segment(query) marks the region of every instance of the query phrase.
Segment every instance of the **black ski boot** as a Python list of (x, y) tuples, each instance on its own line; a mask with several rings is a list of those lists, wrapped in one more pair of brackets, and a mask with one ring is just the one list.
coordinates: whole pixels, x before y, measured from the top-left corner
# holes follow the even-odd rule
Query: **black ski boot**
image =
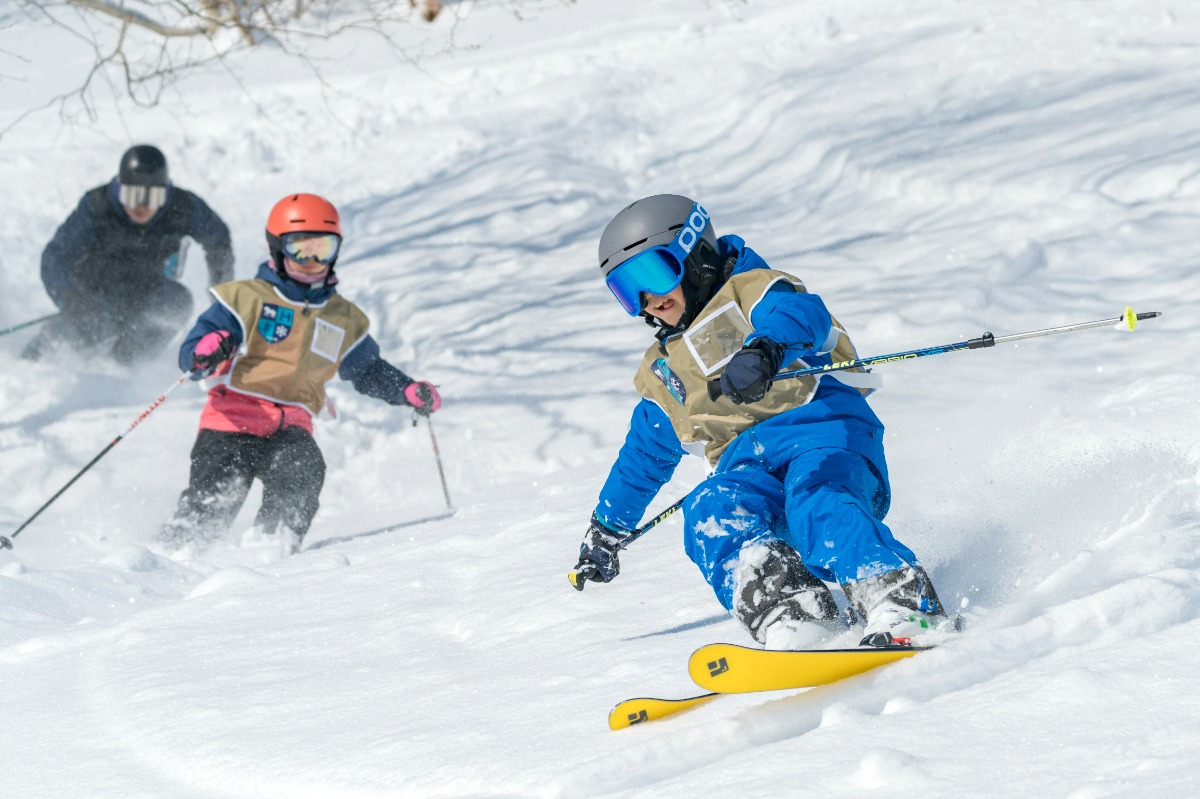
[(807, 569), (794, 549), (778, 539), (747, 544), (739, 554), (734, 571), (735, 586), (733, 613), (759, 643), (767, 643), (767, 630), (773, 626), (814, 622), (826, 627), (838, 620), (838, 608), (827, 586)]
[(946, 614), (925, 570), (919, 566), (911, 566), (882, 574), (875, 577), (843, 584), (843, 589), (852, 606), (866, 623), (865, 634), (859, 646), (910, 646), (924, 634), (941, 626), (946, 620)]

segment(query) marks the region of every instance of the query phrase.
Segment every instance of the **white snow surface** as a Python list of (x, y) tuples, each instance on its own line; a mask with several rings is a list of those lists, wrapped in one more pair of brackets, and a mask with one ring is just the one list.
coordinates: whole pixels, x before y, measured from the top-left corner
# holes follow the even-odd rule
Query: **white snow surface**
[[(183, 487), (203, 391), (181, 387), (0, 555), (0, 795), (17, 797), (962, 796), (1200, 796), (1200, 446), (1197, 415), (1200, 296), (1200, 6), (1183, 0), (915, 0), (911, 2), (548, 0), (518, 21), (507, 3), (458, 4), (432, 27), (406, 33), (432, 52), (414, 68), (370, 39), (329, 43), (323, 83), (267, 47), (187, 78), (152, 109), (97, 95), (94, 118), (38, 112), (0, 138), (4, 195), (0, 328), (53, 310), (37, 276), (40, 250), (86, 189), (109, 179), (125, 146), (150, 140), (166, 151), (176, 182), (199, 193), (233, 228), (238, 277), (249, 277), (263, 256), (262, 226), (272, 202), (290, 191), (320, 192), (340, 206), (347, 228), (340, 289), (368, 313), (386, 358), (441, 387), (446, 406), (433, 419), (456, 516), (374, 534), (445, 510), (428, 430), (403, 411), (330, 384), (340, 417), (317, 428), (330, 471), (307, 549), (292, 558), (248, 535), (257, 491), (228, 539), (203, 552), (165, 553), (153, 540)], [(704, 642), (750, 643), (684, 557), (677, 518), (630, 547), (618, 581), (573, 592), (565, 577), (636, 400), (630, 379), (651, 332), (625, 316), (600, 282), (594, 254), (603, 225), (627, 202), (655, 192), (686, 193), (707, 205), (719, 234), (734, 233), (824, 298), (865, 356), (1119, 316), (1125, 307), (1165, 313), (1132, 333), (1100, 329), (883, 366), (886, 384), (870, 401), (886, 424), (894, 501), (889, 523), (918, 553), (968, 630), (937, 650), (822, 689), (724, 698), (672, 719), (611, 733), (606, 712), (624, 697), (694, 695), (685, 660)], [(0, 510), (11, 531), (122, 431), (176, 378), (173, 352), (134, 372), (79, 359), (33, 364), (17, 358), (32, 330), (0, 339)], [(7, 10), (0, 26), (0, 125), (78, 76), (89, 54), (64, 32)], [(706, 474), (691, 458), (649, 510), (667, 506)], [(186, 281), (202, 291), (204, 263), (194, 254)]]

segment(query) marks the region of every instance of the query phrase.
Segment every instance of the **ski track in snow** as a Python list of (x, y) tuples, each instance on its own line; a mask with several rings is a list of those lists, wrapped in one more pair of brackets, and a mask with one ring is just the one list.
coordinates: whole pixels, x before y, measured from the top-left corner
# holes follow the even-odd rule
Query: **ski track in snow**
[[(63, 125), (53, 113), (35, 116), (0, 138), (10, 201), (0, 223), (6, 325), (52, 310), (36, 272), (41, 249), (85, 189), (108, 179), (124, 145), (144, 139), (162, 144), (178, 184), (197, 191), (232, 226), (239, 278), (261, 261), (263, 214), (278, 197), (300, 188), (332, 197), (348, 224), (341, 290), (367, 311), (385, 356), (414, 376), (439, 383), (447, 405), (434, 419), (456, 516), (378, 532), (445, 511), (427, 430), (404, 413), (332, 384), (339, 419), (317, 427), (330, 474), (307, 550), (294, 558), (240, 533), (251, 525), (257, 490), (228, 538), (201, 552), (166, 554), (151, 542), (182, 488), (203, 392), (184, 386), (0, 555), (0, 767), (7, 797), (778, 796), (1187, 796), (1199, 790), (1193, 645), (1200, 641), (1200, 460), (1196, 408), (1200, 168), (1200, 9), (1165, 0), (880, 3), (580, 0), (571, 6), (545, 1), (522, 23), (501, 7), (476, 6), (455, 32), (467, 49), (407, 69), (364, 40), (327, 75), (331, 93), (266, 50), (241, 63), (243, 90), (221, 72), (192, 76), (160, 108), (139, 110), (101, 98), (96, 121)], [(944, 601), (961, 607), (969, 627), (947, 646), (863, 676), (810, 691), (722, 698), (671, 720), (611, 734), (604, 714), (627, 696), (691, 696), (686, 656), (708, 641), (748, 642), (683, 557), (677, 519), (626, 552), (619, 581), (574, 593), (564, 579), (635, 400), (630, 381), (649, 332), (623, 315), (595, 275), (594, 252), (603, 224), (631, 199), (662, 191), (694, 195), (713, 213), (718, 233), (734, 233), (825, 298), (864, 356), (1116, 316), (1126, 307), (1165, 312), (1130, 335), (1101, 329), (888, 366), (872, 404), (888, 427), (893, 526), (929, 567)], [(0, 520), (18, 525), (139, 415), (176, 377), (172, 357), (132, 373), (68, 357), (50, 365), (17, 361), (29, 330), (0, 341), (12, 367), (0, 375)], [(53, 67), (18, 62), (60, 45), (62, 33), (10, 15), (0, 18), (0, 75), (26, 76), (0, 93), (0, 125), (77, 72), (87, 54), (68, 49)], [(702, 465), (687, 461), (650, 510), (668, 505), (704, 476)], [(203, 262), (195, 253), (185, 276), (203, 308)]]

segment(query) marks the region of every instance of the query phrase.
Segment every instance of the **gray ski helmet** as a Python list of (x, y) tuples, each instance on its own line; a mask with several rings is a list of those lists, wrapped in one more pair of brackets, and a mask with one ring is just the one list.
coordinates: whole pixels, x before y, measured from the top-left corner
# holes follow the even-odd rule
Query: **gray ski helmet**
[[(598, 254), (600, 267), (606, 276), (627, 259), (643, 251), (656, 247), (670, 244), (688, 219), (695, 203), (692, 199), (678, 195), (663, 194), (647, 197), (636, 201), (620, 211), (608, 224), (601, 235)], [(704, 229), (700, 240), (708, 242), (714, 252), (719, 248), (711, 219)]]
[(167, 162), (163, 153), (155, 146), (142, 144), (131, 147), (122, 156), (119, 167), (118, 180), (123, 185), (150, 186), (170, 186)]

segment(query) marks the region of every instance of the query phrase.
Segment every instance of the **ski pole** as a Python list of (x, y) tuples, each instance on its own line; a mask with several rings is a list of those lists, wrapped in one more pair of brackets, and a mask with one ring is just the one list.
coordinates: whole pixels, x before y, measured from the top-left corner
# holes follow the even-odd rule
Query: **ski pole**
[(32, 326), (51, 319), (60, 316), (60, 311), (5, 328), (0, 331), (0, 336), (6, 335)]
[[(418, 416), (424, 416), (427, 422), (429, 433), (445, 501), (448, 509), (453, 512), (453, 508), (449, 493), (439, 449), (429, 413), (422, 413), (420, 409), (414, 409), (413, 426), (417, 426)], [(422, 408), (428, 407), (432, 401), (433, 395), (426, 385), (418, 383), (417, 388), (418, 395), (423, 403)]]
[[(624, 550), (633, 542), (679, 510), (687, 498), (686, 494), (645, 524), (635, 530), (618, 544), (619, 549)], [(568, 578), (572, 586), (579, 591), (583, 591), (587, 581), (596, 570), (595, 565), (588, 563), (571, 570), (568, 574)]]
[(437, 441), (433, 430), (431, 418), (426, 416), (427, 425), (436, 462), (445, 501), (448, 509), (453, 511), (453, 507), (451, 501), (445, 476), (443, 466)]
[(164, 402), (167, 396), (186, 381), (190, 374), (185, 372), (130, 424), (128, 428), (114, 439), (22, 524), (8, 537), (0, 535), (0, 548), (13, 549), (13, 544), (11, 539), (15, 539), (21, 532), (64, 493), (84, 474), (90, 469), (160, 405)]
[[(987, 331), (979, 337), (960, 342), (901, 352), (792, 370), (777, 373), (773, 379), (777, 380), (825, 373), (863, 366), (867, 367), (896, 361), (907, 360), (961, 350), (987, 348), (997, 344), (1078, 331), (1099, 327), (1119, 325), (1133, 331), (1137, 322), (1162, 316), (1161, 312), (1134, 313), (1131, 307), (1127, 307), (1123, 315), (1118, 317), (997, 337)], [(708, 381), (708, 391), (711, 399), (715, 400), (721, 395), (720, 378)]]

